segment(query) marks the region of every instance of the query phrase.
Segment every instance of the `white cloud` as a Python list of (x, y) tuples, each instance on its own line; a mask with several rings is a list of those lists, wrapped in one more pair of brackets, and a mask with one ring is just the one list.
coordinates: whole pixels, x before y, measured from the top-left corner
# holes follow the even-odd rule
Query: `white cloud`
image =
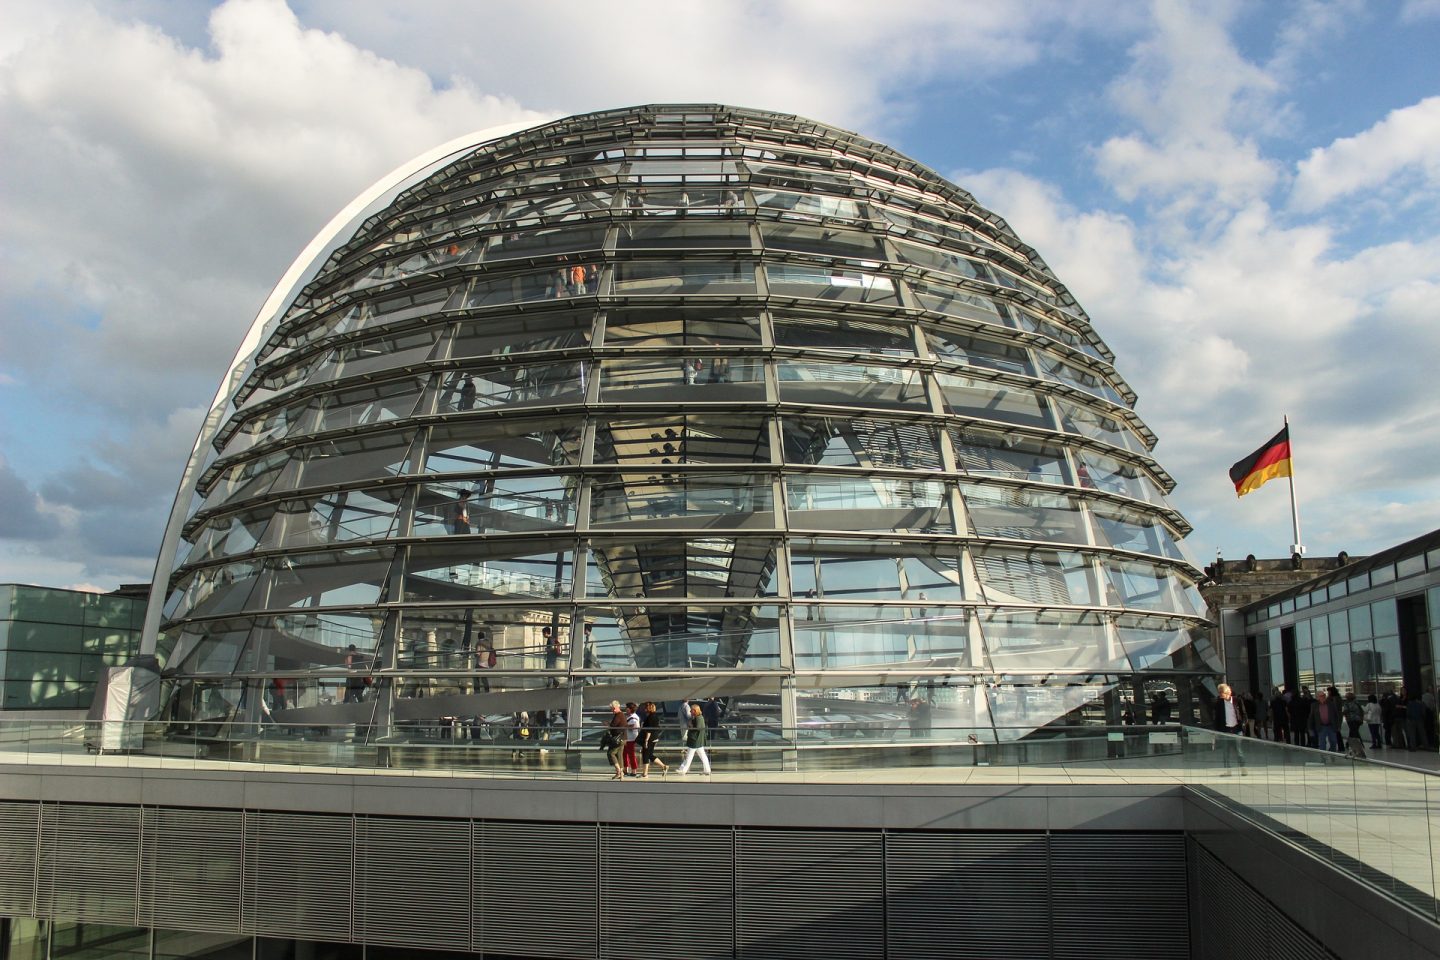
[(1401, 9), (1400, 20), (1404, 23), (1411, 24), (1430, 19), (1440, 18), (1440, 0), (1406, 0)]
[(1153, 4), (1154, 31), (1131, 49), (1132, 65), (1111, 87), (1111, 96), (1118, 109), (1138, 126), (1137, 132), (1107, 138), (1096, 150), (1097, 168), (1123, 200), (1142, 198), (1178, 203), (1176, 212), (1185, 214), (1204, 209), (1204, 203), (1240, 204), (1264, 193), (1279, 176), (1275, 163), (1262, 155), (1250, 134), (1274, 124), (1273, 96), (1278, 88), (1273, 77), (1241, 56), (1227, 32), (1227, 7), (1175, 2)]
[(1299, 165), (1291, 202), (1300, 211), (1315, 211), (1339, 199), (1364, 191), (1391, 191), (1402, 178), (1406, 187), (1413, 182), (1403, 175), (1414, 174), (1430, 191), (1440, 187), (1440, 96), (1434, 96), (1392, 112), (1372, 127), (1354, 136), (1337, 140), (1328, 146), (1316, 148)]
[[(310, 0), (302, 5), (306, 21), (334, 25), (360, 45), (383, 49), (438, 76), (465, 75), (481, 86), (545, 108), (581, 111), (655, 102), (721, 102), (799, 114), (881, 135), (907, 110), (915, 82), (951, 75), (975, 84), (1041, 58), (1057, 23), (1075, 30), (1114, 29), (1115, 17), (1095, 3), (1032, 4), (1020, 9), (978, 0), (913, 0), (881, 5), (868, 0), (631, 0), (625, 3), (591, 3), (581, 12), (564, 0), (488, 5), (480, 16), (474, 6), (460, 4), (398, 5), (380, 0)], [(514, 38), (510, 43), (488, 42), (493, 37)]]

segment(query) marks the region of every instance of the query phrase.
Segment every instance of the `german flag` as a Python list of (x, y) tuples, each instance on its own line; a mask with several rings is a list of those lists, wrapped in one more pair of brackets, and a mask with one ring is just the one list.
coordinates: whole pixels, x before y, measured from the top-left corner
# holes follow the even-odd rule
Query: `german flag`
[(1234, 484), (1238, 497), (1254, 491), (1271, 479), (1292, 476), (1292, 466), (1288, 422), (1285, 427), (1270, 440), (1256, 451), (1232, 466), (1228, 474)]

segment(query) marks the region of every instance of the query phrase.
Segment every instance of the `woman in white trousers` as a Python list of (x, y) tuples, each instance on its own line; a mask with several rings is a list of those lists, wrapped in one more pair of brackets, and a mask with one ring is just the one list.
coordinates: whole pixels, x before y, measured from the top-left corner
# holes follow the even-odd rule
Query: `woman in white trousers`
[(692, 703), (689, 707), (689, 719), (685, 736), (685, 757), (678, 771), (681, 776), (686, 775), (694, 758), (699, 755), (703, 771), (707, 776), (711, 774), (711, 767), (705, 748), (707, 732), (706, 725), (700, 706)]

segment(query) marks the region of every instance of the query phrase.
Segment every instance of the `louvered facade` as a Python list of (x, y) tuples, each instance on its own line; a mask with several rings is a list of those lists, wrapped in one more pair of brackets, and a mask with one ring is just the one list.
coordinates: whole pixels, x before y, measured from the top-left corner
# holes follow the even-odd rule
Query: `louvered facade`
[(399, 175), (301, 259), (248, 334), (186, 472), (158, 569), (146, 631), (176, 683), (172, 717), (253, 721), (282, 710), (296, 723), (361, 722), (363, 737), (404, 739), (438, 718), (505, 718), (527, 710), (580, 735), (587, 708), (610, 701), (722, 697), (732, 735), (755, 740), (1015, 739), (1046, 725), (1118, 719), (1158, 691), (1183, 701), (1217, 670), (1205, 642), (1196, 571), (1179, 544), (1189, 527), (1165, 498), (1174, 483), (1150, 455), (1155, 443), (1105, 345), (1066, 288), (1000, 218), (930, 170), (881, 145), (801, 118), (713, 105), (637, 108), (580, 116), (463, 146)]

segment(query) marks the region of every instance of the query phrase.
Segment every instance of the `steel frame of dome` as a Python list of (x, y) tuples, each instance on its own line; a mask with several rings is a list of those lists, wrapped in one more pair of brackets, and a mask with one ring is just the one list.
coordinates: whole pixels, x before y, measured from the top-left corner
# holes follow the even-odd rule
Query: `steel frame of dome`
[(1085, 314), (1036, 253), (965, 192), (891, 149), (803, 118), (717, 105), (659, 105), (581, 115), (521, 131), (491, 131), (433, 150), (361, 195), (299, 257), (248, 331), (188, 463), (157, 565), (144, 636), (174, 680), (180, 715), (257, 721), (266, 696), (295, 723), (362, 723), (368, 737), (393, 737), (437, 719), (560, 710), (576, 738), (589, 705), (724, 696), (735, 714), (787, 737), (809, 729), (1009, 738), (1088, 715), (1118, 721), (1121, 703), (1154, 688), (1212, 682), (1219, 669), (1206, 642), (1196, 566), (1179, 545), (1189, 526), (1164, 498), (1174, 484), (1149, 454), (1155, 439), (1133, 411), (1135, 398)]

